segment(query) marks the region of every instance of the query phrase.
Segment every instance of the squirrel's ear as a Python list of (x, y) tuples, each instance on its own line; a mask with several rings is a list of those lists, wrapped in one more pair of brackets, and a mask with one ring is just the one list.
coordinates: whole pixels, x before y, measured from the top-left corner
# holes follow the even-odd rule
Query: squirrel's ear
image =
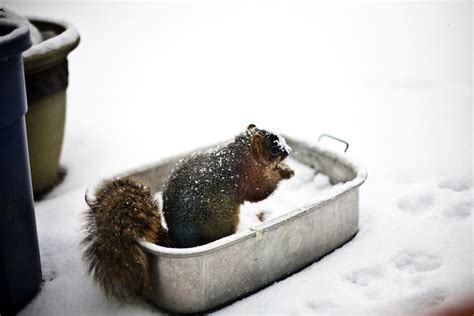
[(255, 133), (251, 136), (250, 143), (251, 149), (253, 157), (259, 160), (263, 153), (262, 142), (263, 137), (259, 133)]
[(261, 143), (262, 137), (260, 134), (256, 133), (251, 136), (251, 140), (250, 142), (252, 147), (256, 153), (261, 151)]
[(262, 140), (262, 136), (260, 134), (256, 133), (257, 134), (252, 135), (252, 143), (256, 142), (260, 142)]

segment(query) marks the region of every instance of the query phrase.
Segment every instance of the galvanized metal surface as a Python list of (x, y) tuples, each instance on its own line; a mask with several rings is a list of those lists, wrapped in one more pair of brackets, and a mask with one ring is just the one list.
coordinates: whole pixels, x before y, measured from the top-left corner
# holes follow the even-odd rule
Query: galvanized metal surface
[[(312, 146), (287, 138), (287, 142), (293, 148), (294, 158), (329, 176), (333, 183), (345, 182), (338, 194), (316, 204), (304, 206), (287, 214), (265, 222), (247, 230), (199, 247), (180, 249), (163, 247), (146, 242), (140, 242), (148, 254), (152, 288), (146, 294), (146, 298), (157, 306), (172, 312), (186, 313), (199, 312), (215, 308), (243, 296), (307, 266), (350, 240), (357, 233), (359, 218), (358, 200), (359, 196), (358, 188), (365, 180), (367, 176), (366, 172), (344, 156), (323, 149), (317, 146)], [(184, 155), (167, 161), (122, 174), (119, 176), (132, 176), (145, 182), (155, 191), (159, 191), (166, 178), (174, 165)], [(96, 184), (87, 189), (86, 197), (87, 202), (93, 201)]]

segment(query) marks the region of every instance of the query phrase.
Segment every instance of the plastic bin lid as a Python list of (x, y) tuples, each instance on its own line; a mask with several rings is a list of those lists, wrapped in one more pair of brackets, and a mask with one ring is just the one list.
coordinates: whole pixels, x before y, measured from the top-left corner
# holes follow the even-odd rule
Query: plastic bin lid
[(4, 8), (0, 8), (0, 62), (5, 59), (12, 55), (19, 54), (31, 47), (32, 44), (30, 39), (28, 26), (26, 24), (22, 23), (12, 14)]

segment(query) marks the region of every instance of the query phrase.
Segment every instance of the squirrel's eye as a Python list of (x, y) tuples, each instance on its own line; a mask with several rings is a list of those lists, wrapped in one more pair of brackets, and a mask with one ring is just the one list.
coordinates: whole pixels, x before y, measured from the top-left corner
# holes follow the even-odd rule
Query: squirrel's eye
[(278, 147), (275, 147), (271, 149), (271, 153), (272, 155), (276, 155), (279, 154), (280, 151)]

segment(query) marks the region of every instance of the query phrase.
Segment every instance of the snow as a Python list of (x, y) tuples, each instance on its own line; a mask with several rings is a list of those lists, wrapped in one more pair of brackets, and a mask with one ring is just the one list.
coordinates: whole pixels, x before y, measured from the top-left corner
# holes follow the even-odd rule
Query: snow
[[(142, 315), (162, 312), (147, 303), (129, 305), (107, 300), (85, 275), (79, 249), (81, 220), (86, 187), (95, 181), (141, 165), (223, 140), (243, 131), (250, 122), (313, 143), (323, 131), (351, 142), (349, 152), (367, 168), (370, 177), (360, 190), (360, 231), (352, 241), (305, 269), (248, 297), (218, 310), (220, 314), (266, 313), (271, 314), (371, 315), (415, 314), (421, 309), (443, 308), (472, 293), (472, 230), (473, 180), (471, 30), (471, 2), (334, 4), (326, 3), (160, 3), (40, 3), (11, 0), (6, 5), (22, 14), (69, 20), (80, 31), (82, 43), (69, 57), (70, 76), (66, 131), (62, 161), (68, 172), (64, 182), (35, 206), (44, 278), (44, 287), (20, 315), (58, 315), (69, 314)], [(318, 178), (314, 188), (328, 189), (323, 178)]]
[(278, 138), (275, 142), (279, 147), (282, 150), (288, 153), (291, 153), (291, 147), (287, 144), (285, 139), (282, 136), (278, 134), (276, 134)]

